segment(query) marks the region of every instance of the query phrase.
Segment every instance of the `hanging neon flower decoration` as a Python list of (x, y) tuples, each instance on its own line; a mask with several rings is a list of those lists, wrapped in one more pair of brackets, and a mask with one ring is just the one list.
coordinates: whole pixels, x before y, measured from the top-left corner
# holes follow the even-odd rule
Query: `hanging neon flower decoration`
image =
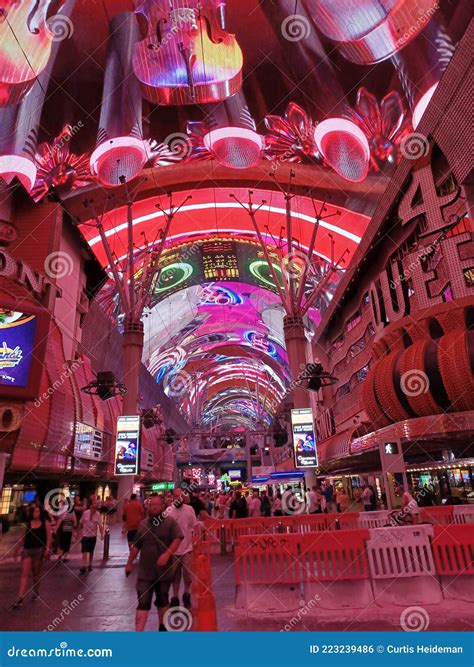
[(268, 159), (289, 162), (322, 161), (314, 140), (314, 130), (316, 125), (302, 108), (294, 103), (290, 103), (287, 107), (284, 117), (274, 115), (270, 115), (265, 118), (265, 124), (268, 131), (265, 137), (265, 145), (264, 154)]
[(360, 127), (368, 139), (371, 155), (371, 166), (374, 171), (380, 171), (396, 165), (402, 157), (399, 148), (402, 141), (409, 133), (413, 131), (410, 119), (398, 92), (393, 90), (379, 102), (376, 97), (363, 87), (358, 90), (356, 104), (349, 114), (349, 118)]
[(70, 126), (65, 126), (59, 136), (55, 138), (51, 144), (46, 142), (38, 146), (35, 160), (37, 167), (37, 179), (31, 194), (36, 203), (46, 195), (53, 192), (61, 196), (73, 190), (95, 182), (95, 178), (90, 174), (89, 155), (75, 155), (69, 151), (69, 142), (73, 134)]

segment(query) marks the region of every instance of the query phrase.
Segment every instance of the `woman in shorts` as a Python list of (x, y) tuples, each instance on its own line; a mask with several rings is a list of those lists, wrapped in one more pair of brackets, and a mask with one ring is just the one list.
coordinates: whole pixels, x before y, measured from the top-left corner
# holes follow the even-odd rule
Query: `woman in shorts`
[(33, 599), (36, 600), (39, 596), (39, 588), (41, 576), (41, 572), (44, 560), (49, 557), (51, 545), (52, 534), (49, 519), (47, 514), (40, 506), (36, 505), (28, 509), (26, 524), (26, 531), (22, 539), (17, 546), (14, 556), (16, 560), (21, 549), (21, 572), (18, 596), (15, 602), (11, 606), (11, 610), (16, 609), (22, 605), (24, 598), (28, 591), (28, 585), (31, 574), (33, 578)]

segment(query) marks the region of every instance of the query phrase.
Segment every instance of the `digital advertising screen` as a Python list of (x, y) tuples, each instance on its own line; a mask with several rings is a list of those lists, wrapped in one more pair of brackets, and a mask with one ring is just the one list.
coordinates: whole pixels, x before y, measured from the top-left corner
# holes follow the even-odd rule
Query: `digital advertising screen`
[(0, 385), (24, 388), (28, 386), (37, 330), (37, 319), (35, 315), (0, 308)]
[(115, 457), (115, 475), (136, 475), (139, 471), (140, 424), (140, 416), (119, 416), (117, 423), (117, 427)]
[(292, 409), (291, 414), (292, 434), (295, 459), (295, 464), (297, 468), (308, 468), (317, 467), (318, 463), (312, 408), (304, 408), (302, 409)]
[(2, 298), (0, 302), (0, 397), (30, 400), (37, 397), (40, 386), (51, 318), (50, 313), (38, 304), (24, 301), (18, 301), (14, 298)]

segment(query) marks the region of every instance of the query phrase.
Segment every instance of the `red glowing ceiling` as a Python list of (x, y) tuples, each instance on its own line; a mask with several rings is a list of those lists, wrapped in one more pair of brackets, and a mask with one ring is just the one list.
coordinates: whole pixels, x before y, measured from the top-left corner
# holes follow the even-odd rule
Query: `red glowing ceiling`
[[(209, 238), (218, 233), (235, 235), (235, 237), (257, 239), (249, 214), (230, 196), (233, 195), (245, 204), (248, 200), (248, 190), (236, 188), (207, 189), (183, 191), (174, 195), (175, 206), (191, 196), (173, 220), (167, 240), (167, 246), (201, 238)], [(342, 254), (347, 251), (341, 266), (347, 266), (368, 224), (368, 216), (328, 204), (319, 225), (314, 252), (324, 259), (338, 261)], [(285, 200), (282, 193), (255, 189), (252, 195), (253, 202), (257, 206), (264, 202), (256, 218), (265, 241), (270, 245), (287, 245)], [(135, 251), (137, 255), (144, 246), (146, 238), (149, 244), (159, 238), (159, 231), (164, 227), (165, 217), (157, 207), (158, 202), (166, 210), (168, 203), (167, 197), (157, 197), (138, 202), (133, 206), (133, 220)], [(308, 197), (294, 197), (292, 201), (292, 237), (301, 248), (308, 248), (315, 221), (315, 213), (321, 206), (321, 202), (312, 200)], [(110, 246), (118, 259), (125, 258), (127, 245), (127, 207), (120, 207), (105, 215), (103, 222)], [(97, 230), (88, 223), (83, 223), (80, 228), (100, 262), (107, 267), (107, 259)]]

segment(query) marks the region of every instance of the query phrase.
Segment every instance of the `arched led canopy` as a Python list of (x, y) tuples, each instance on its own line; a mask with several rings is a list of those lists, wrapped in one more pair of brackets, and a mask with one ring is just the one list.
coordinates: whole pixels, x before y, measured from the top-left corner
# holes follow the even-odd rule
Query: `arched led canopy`
[[(191, 422), (250, 425), (269, 423), (289, 387), (290, 375), (283, 335), (281, 300), (265, 255), (247, 211), (231, 195), (245, 202), (249, 192), (241, 188), (205, 189), (174, 194), (177, 201), (192, 196), (174, 217), (150, 286), (144, 322), (145, 333), (144, 362), (168, 395), (175, 398)], [(327, 204), (326, 217), (320, 220), (307, 280), (309, 293), (327, 262), (334, 262), (346, 251), (341, 269), (346, 268), (367, 226), (368, 217), (343, 208), (335, 217), (336, 207)], [(284, 259), (288, 253), (287, 216), (284, 196), (279, 192), (254, 189), (252, 197), (256, 205), (262, 204), (256, 218), (280, 287), (286, 278)], [(159, 245), (166, 220), (167, 198), (152, 197), (133, 205), (134, 275), (138, 290), (150, 248)], [(322, 204), (298, 195), (292, 199), (292, 251), (297, 265), (310, 245), (315, 223), (315, 212)], [(127, 266), (127, 213), (125, 208), (118, 208), (104, 215), (103, 226), (118, 266)], [(334, 272), (322, 294), (307, 315), (307, 331), (314, 331), (336, 287), (339, 276)], [(112, 281), (97, 297), (120, 322), (121, 306)], [(81, 231), (106, 269), (107, 261), (101, 240), (94, 228), (85, 224)]]

